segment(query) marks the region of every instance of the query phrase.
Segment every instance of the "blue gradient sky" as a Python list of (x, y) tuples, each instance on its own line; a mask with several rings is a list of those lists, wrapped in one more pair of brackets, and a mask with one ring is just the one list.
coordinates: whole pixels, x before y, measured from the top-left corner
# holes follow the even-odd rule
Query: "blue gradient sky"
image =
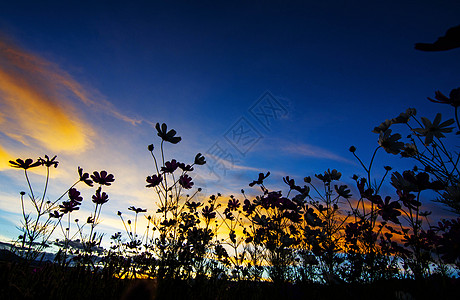
[[(145, 146), (159, 142), (152, 124), (162, 122), (177, 130), (183, 141), (177, 145), (167, 145), (168, 157), (190, 163), (198, 151), (208, 156), (208, 165), (196, 170), (195, 181), (207, 193), (236, 194), (261, 172), (271, 171), (268, 187), (283, 188), (281, 176), (290, 175), (298, 180), (334, 168), (342, 172), (344, 182), (351, 185), (351, 175), (364, 173), (347, 149), (354, 144), (363, 160), (369, 160), (379, 137), (370, 131), (385, 119), (394, 117), (409, 107), (416, 107), (419, 115), (433, 119), (437, 111), (452, 118), (451, 108), (426, 101), (437, 89), (446, 93), (459, 86), (460, 49), (436, 53), (417, 52), (412, 46), (417, 42), (433, 42), (449, 28), (459, 24), (460, 1), (300, 1), (241, 1), (184, 3), (176, 1), (150, 1), (131, 3), (126, 1), (4, 1), (0, 5), (0, 143), (0, 236), (7, 238), (16, 237), (20, 208), (18, 193), (26, 187), (21, 172), (8, 167), (8, 159), (56, 155), (61, 164), (52, 177), (50, 198), (63, 192), (76, 178), (77, 165), (88, 171), (106, 169), (115, 175), (116, 181), (108, 191), (111, 200), (104, 209), (102, 229), (110, 234), (122, 228), (115, 213), (132, 205), (153, 209), (154, 196), (145, 187), (145, 176), (153, 174), (153, 165)], [(257, 143), (240, 153), (224, 138), (241, 120), (259, 133)], [(249, 109), (260, 106), (268, 90), (281, 109), (268, 126), (263, 126)], [(220, 161), (229, 168), (214, 175), (208, 170), (215, 157), (207, 155), (216, 144), (226, 151), (227, 161)], [(376, 162), (375, 175), (382, 175), (384, 165), (402, 168), (413, 164), (382, 152)], [(43, 183), (43, 175), (32, 173), (34, 182), (39, 186)], [(86, 199), (88, 206), (80, 212), (86, 214), (91, 208), (88, 193)], [(438, 214), (445, 213), (435, 205)]]

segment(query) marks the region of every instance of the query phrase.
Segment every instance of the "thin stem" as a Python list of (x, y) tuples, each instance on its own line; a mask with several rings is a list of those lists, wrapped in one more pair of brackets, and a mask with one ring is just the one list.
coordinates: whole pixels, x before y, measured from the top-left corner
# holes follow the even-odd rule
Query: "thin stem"
[(368, 176), (368, 184), (370, 188), (371, 186), (371, 170), (373, 163), (373, 161), (375, 157), (377, 152), (381, 147), (382, 146), (378, 146), (375, 150), (372, 157), (370, 162), (369, 167), (367, 170)]
[(459, 131), (460, 129), (460, 124), (458, 116), (458, 106), (455, 106), (455, 118)]

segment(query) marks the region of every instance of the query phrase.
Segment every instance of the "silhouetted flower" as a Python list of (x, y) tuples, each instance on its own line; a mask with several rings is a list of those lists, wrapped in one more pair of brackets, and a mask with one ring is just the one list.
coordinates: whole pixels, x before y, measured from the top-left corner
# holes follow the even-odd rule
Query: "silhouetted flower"
[(206, 162), (205, 157), (200, 153), (199, 153), (195, 156), (194, 163), (194, 164), (199, 165), (204, 165)]
[(281, 207), (282, 203), (282, 196), (281, 191), (272, 191), (265, 194), (261, 199), (260, 197), (259, 203), (266, 209), (270, 207), (272, 208), (279, 207), (277, 208)]
[(298, 212), (294, 211), (285, 211), (283, 214), (284, 217), (288, 219), (294, 223), (296, 223), (300, 221), (301, 220), (301, 216)]
[(290, 179), (290, 177), (288, 176), (284, 177), (283, 176), (283, 180), (288, 186), (289, 184), (290, 189), (295, 190), (301, 193), (305, 193), (308, 194), (309, 190), (309, 188), (307, 187), (301, 188), (301, 187), (296, 185), (294, 179)]
[(192, 212), (195, 212), (197, 208), (201, 206), (202, 204), (198, 202), (192, 201), (194, 202), (187, 202), (186, 205)]
[(339, 186), (335, 185), (334, 187), (337, 194), (342, 197), (347, 199), (351, 197), (352, 196), (351, 193), (350, 189), (348, 189), (347, 185), (343, 185)]
[(136, 213), (148, 212), (147, 211), (147, 209), (137, 208), (133, 206), (131, 206), (127, 209), (133, 211)]
[(262, 228), (259, 229), (265, 230), (270, 221), (269, 218), (268, 219), (266, 215), (255, 215), (253, 218), (253, 222), (256, 224), (261, 226)]
[(430, 188), (430, 184), (429, 177), (428, 173), (424, 172), (420, 172), (416, 174), (415, 173), (414, 171), (410, 171), (408, 170), (403, 172), (403, 176), (405, 180), (409, 182), (415, 186), (417, 192), (420, 191), (425, 190)]
[(401, 154), (402, 157), (411, 157), (415, 156), (418, 152), (417, 148), (415, 144), (407, 143), (406, 143)]
[(414, 173), (416, 172), (408, 170), (404, 171), (402, 176), (406, 182), (406, 188), (400, 188), (408, 191), (412, 191), (417, 192), (429, 189), (438, 190), (443, 190), (445, 187), (442, 182), (438, 180), (430, 182), (428, 173), (424, 172)]
[(226, 250), (222, 245), (218, 244), (215, 247), (215, 254), (216, 254), (218, 258), (224, 257), (228, 257), (228, 254)]
[(36, 162), (33, 162), (33, 160), (29, 158), (24, 161), (21, 159), (19, 158), (14, 161), (10, 160), (9, 162), (11, 166), (12, 167), (16, 168), (20, 168), (26, 170), (30, 168), (33, 168), (41, 165), (41, 161), (37, 160)]
[(413, 130), (418, 134), (425, 137), (425, 145), (428, 145), (432, 143), (434, 137), (439, 139), (445, 137), (443, 133), (448, 133), (453, 131), (453, 127), (446, 127), (453, 124), (455, 120), (450, 119), (441, 123), (441, 115), (439, 112), (434, 119), (433, 123), (428, 119), (424, 117), (421, 118), (424, 128), (417, 128)]
[(158, 176), (156, 175), (151, 175), (153, 176), (149, 176), (146, 178), (146, 182), (150, 184), (145, 185), (147, 186), (145, 187), (154, 187), (161, 183), (161, 182), (163, 179), (164, 178), (160, 175)]
[(407, 112), (399, 113), (401, 114), (397, 117), (392, 119), (391, 122), (393, 124), (403, 123), (407, 123), (409, 120), (411, 116), (415, 116), (416, 114), (416, 110), (413, 108), (409, 108), (405, 111)]
[(89, 180), (89, 174), (87, 173), (83, 173), (83, 169), (80, 167), (78, 167), (79, 179), (79, 181), (81, 181), (88, 185), (88, 186), (92, 187), (93, 186), (93, 182), (90, 178)]
[(400, 204), (396, 201), (390, 202), (391, 198), (390, 196), (385, 197), (385, 198), (384, 202), (379, 195), (374, 195), (376, 196), (371, 197), (371, 201), (378, 206), (378, 214), (381, 215), (382, 219), (386, 221), (390, 220), (391, 221), (399, 225), (399, 221), (397, 217), (401, 215), (401, 211), (397, 210), (401, 208)]
[(249, 184), (250, 187), (252, 187), (256, 184), (260, 184), (259, 185), (263, 184), (264, 179), (266, 179), (270, 174), (270, 172), (266, 172), (268, 173), (265, 175), (263, 173), (259, 173), (258, 178), (258, 179), (250, 183)]
[(202, 210), (202, 215), (204, 218), (209, 220), (215, 218), (216, 216), (216, 212), (214, 210), (214, 205), (212, 204), (209, 206), (205, 206)]
[(224, 214), (226, 218), (227, 219), (233, 221), (235, 218), (229, 208), (227, 207), (226, 209), (225, 207)]
[(237, 210), (240, 206), (240, 203), (238, 199), (235, 199), (233, 198), (228, 201), (227, 208), (231, 211)]
[(398, 172), (393, 172), (392, 176), (391, 177), (391, 183), (397, 190), (401, 190), (409, 192), (416, 191), (417, 191), (417, 187), (412, 183), (406, 180), (405, 177)]
[(63, 214), (59, 214), (59, 211), (56, 210), (52, 212), (49, 214), (50, 219), (51, 218), (59, 218), (63, 216)]
[(114, 176), (113, 174), (109, 174), (104, 170), (100, 172), (100, 173), (96, 171), (93, 172), (93, 176), (92, 174), (91, 177), (94, 182), (99, 184), (102, 185), (110, 186), (112, 181), (113, 182), (115, 181)]
[(351, 146), (349, 149), (350, 152), (354, 153), (356, 151), (356, 147), (355, 146)]
[(328, 170), (324, 172), (324, 175), (320, 174), (315, 174), (316, 177), (321, 180), (325, 183), (330, 183), (331, 181), (338, 180), (340, 179), (342, 174), (335, 169), (332, 170), (332, 172), (329, 168)]
[(156, 124), (157, 135), (163, 140), (169, 142), (173, 144), (176, 144), (181, 141), (181, 137), (175, 137), (175, 136), (177, 132), (173, 129), (172, 129), (169, 131), (167, 131), (167, 126), (164, 122), (161, 126), (161, 129), (159, 123)]
[(120, 238), (121, 238), (122, 234), (121, 236), (121, 232), (119, 232), (115, 233), (114, 235), (112, 235), (110, 239), (116, 240)]
[(154, 150), (154, 146), (155, 145), (151, 144), (149, 145), (148, 146), (148, 151), (152, 152)]
[(428, 97), (427, 99), (432, 102), (444, 104), (449, 104), (455, 107), (460, 107), (460, 88), (456, 88), (458, 89), (453, 89), (450, 93), (449, 97), (445, 96), (444, 94), (439, 91), (435, 91), (435, 100)]
[(397, 195), (399, 196), (399, 200), (403, 203), (404, 206), (409, 208), (413, 210), (416, 209), (421, 206), (421, 203), (420, 202), (416, 200), (416, 196), (407, 191), (405, 191), (397, 190)]
[(101, 187), (99, 187), (96, 191), (95, 195), (92, 196), (92, 202), (95, 202), (93, 203), (101, 205), (109, 201), (108, 196), (105, 192), (102, 192), (101, 194)]
[(178, 167), (181, 169), (183, 170), (181, 171), (187, 172), (191, 172), (195, 169), (190, 165), (185, 165), (185, 163), (178, 163)]
[(60, 206), (59, 204), (60, 210), (60, 211), (64, 213), (65, 214), (69, 212), (76, 211), (74, 210), (79, 210), (79, 205), (81, 204), (80, 202), (69, 200), (71, 201), (64, 201)]
[(365, 178), (360, 178), (358, 181), (357, 175), (355, 178), (359, 192), (360, 192), (360, 196), (363, 198), (369, 199), (373, 194), (374, 193), (373, 189), (370, 188), (366, 189), (365, 188), (367, 181)]
[(174, 159), (173, 159), (170, 161), (165, 162), (165, 166), (163, 167), (161, 167), (161, 172), (168, 173), (173, 173), (179, 166), (178, 162)]
[(53, 167), (57, 168), (59, 162), (55, 160), (57, 156), (56, 155), (52, 158), (51, 159), (47, 156), (49, 155), (45, 155), (45, 159), (44, 159), (40, 157), (38, 160), (43, 165), (47, 167), (55, 166)]
[(178, 182), (183, 188), (188, 189), (193, 188), (191, 187), (195, 184), (192, 182), (192, 178), (185, 174), (186, 175), (181, 175)]
[(83, 199), (80, 194), (80, 193), (77, 189), (73, 188), (71, 188), (70, 190), (69, 188), (68, 195), (70, 200), (73, 201), (81, 202)]
[(394, 154), (398, 154), (403, 147), (404, 147), (404, 143), (402, 142), (398, 142), (398, 141), (401, 137), (401, 135), (397, 133), (392, 135), (391, 134), (391, 129), (387, 129), (385, 132), (381, 132), (378, 141), (379, 145), (388, 153)]
[(251, 203), (248, 199), (245, 199), (244, 201), (243, 210), (247, 215), (251, 215), (254, 211), (255, 209), (255, 205)]
[(392, 121), (387, 119), (383, 122), (377, 127), (376, 126), (372, 132), (379, 134), (383, 133), (383, 132), (387, 131), (392, 124)]
[(64, 201), (60, 206), (59, 204), (60, 210), (60, 211), (64, 213), (64, 214), (70, 212), (77, 210), (79, 210), (79, 205), (81, 205), (81, 201), (84, 199), (80, 196), (80, 192), (74, 188), (70, 188), (68, 192), (69, 201)]
[(460, 25), (449, 28), (446, 32), (445, 35), (437, 38), (437, 40), (433, 43), (415, 43), (415, 49), (423, 51), (445, 51), (453, 49), (460, 47)]

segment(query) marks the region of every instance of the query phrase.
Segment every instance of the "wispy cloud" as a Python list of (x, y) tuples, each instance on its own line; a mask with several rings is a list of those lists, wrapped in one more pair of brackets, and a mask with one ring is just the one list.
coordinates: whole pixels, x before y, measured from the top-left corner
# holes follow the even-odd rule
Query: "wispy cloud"
[(342, 162), (350, 164), (355, 164), (354, 162), (332, 152), (326, 149), (316, 146), (308, 144), (294, 144), (290, 143), (292, 144), (287, 144), (283, 146), (282, 151), (301, 156), (316, 158), (322, 159), (331, 160)]
[[(54, 63), (46, 60), (15, 45), (0, 35), (0, 131), (6, 136), (12, 140), (27, 146), (39, 146), (57, 152), (67, 152), (74, 153), (81, 152), (90, 148), (96, 133), (79, 109), (79, 103), (83, 103), (84, 107), (88, 107), (102, 113), (106, 113), (125, 122), (135, 125), (142, 121), (128, 116), (119, 111), (99, 93), (91, 88), (85, 87)], [(4, 141), (0, 141), (4, 147), (0, 150), (0, 155), (4, 156), (8, 155), (8, 149), (4, 145)]]

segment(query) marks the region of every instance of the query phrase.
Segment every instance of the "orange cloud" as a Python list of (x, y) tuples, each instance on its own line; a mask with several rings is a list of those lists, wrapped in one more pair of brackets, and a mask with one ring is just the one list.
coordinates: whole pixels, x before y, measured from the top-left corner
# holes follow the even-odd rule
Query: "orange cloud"
[(53, 151), (60, 152), (65, 151), (70, 152), (81, 151), (88, 148), (93, 130), (78, 117), (74, 108), (62, 92), (62, 88), (69, 88), (59, 77), (59, 71), (54, 69), (50, 63), (8, 44), (0, 40), (0, 106), (2, 113), (0, 120), (0, 131), (10, 138), (26, 145), (33, 145), (37, 144)]
[(83, 119), (77, 109), (78, 102), (98, 111), (110, 114), (117, 118), (135, 125), (141, 121), (129, 117), (116, 110), (114, 106), (95, 91), (90, 91), (53, 63), (17, 47), (0, 35), (0, 132), (11, 139), (27, 146), (34, 146), (39, 145), (56, 153), (68, 152), (73, 153), (82, 152), (90, 147), (92, 138), (96, 133)]

